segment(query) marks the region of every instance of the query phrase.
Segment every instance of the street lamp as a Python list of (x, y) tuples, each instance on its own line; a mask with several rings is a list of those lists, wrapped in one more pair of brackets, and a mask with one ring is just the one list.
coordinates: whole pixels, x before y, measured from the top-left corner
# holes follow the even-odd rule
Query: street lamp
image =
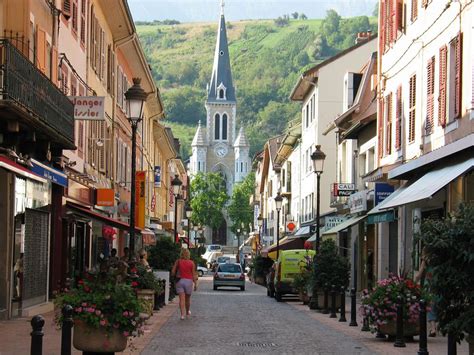
[(140, 78), (133, 78), (133, 86), (129, 88), (125, 94), (127, 111), (129, 115), (128, 119), (131, 125), (132, 131), (132, 136), (131, 179), (131, 192), (130, 215), (129, 235), (130, 237), (129, 247), (130, 249), (129, 258), (132, 259), (134, 255), (135, 243), (135, 215), (136, 175), (136, 135), (138, 124), (142, 120), (144, 103), (148, 95), (142, 88), (140, 84), (141, 80)]
[(179, 195), (180, 190), (182, 183), (182, 181), (180, 180), (178, 175), (175, 175), (175, 177), (171, 182), (172, 187), (174, 196), (175, 198), (175, 203), (174, 224), (174, 243), (175, 241), (176, 243), (178, 234), (177, 229), (177, 206)]
[(277, 261), (279, 258), (279, 223), (280, 213), (282, 206), (283, 198), (280, 193), (281, 192), (278, 192), (276, 197), (274, 198), (277, 212), (277, 226), (276, 230), (277, 246)]
[(187, 220), (187, 225), (188, 243), (188, 249), (190, 246), (190, 225), (192, 213), (192, 207), (188, 204), (186, 207), (185, 212)]
[[(311, 154), (311, 158), (313, 163), (313, 168), (317, 178), (317, 189), (316, 193), (317, 198), (316, 207), (316, 241), (315, 245), (316, 255), (314, 258), (314, 275), (316, 275), (317, 264), (317, 260), (320, 249), (320, 177), (323, 172), (324, 162), (326, 156), (320, 149), (320, 145), (316, 145), (316, 150)], [(309, 305), (311, 309), (318, 309), (318, 299), (316, 285), (313, 290), (313, 296)]]

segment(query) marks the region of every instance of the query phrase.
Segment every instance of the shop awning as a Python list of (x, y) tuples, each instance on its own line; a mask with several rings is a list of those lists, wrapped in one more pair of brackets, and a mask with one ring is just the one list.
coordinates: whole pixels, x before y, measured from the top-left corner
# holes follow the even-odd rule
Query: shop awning
[(429, 198), (458, 177), (464, 174), (474, 168), (474, 156), (462, 162), (443, 167), (429, 172), (407, 187), (394, 198), (393, 198), (383, 206), (383, 209), (392, 208)]
[[(99, 213), (93, 211), (87, 208), (68, 202), (67, 203), (67, 207), (69, 208), (74, 212), (79, 214), (90, 218), (106, 224), (122, 230), (128, 231), (130, 229), (129, 224), (117, 220), (103, 215)], [(140, 233), (143, 231), (139, 228), (135, 228), (136, 233)]]
[(6, 157), (0, 156), (0, 167), (13, 172), (24, 177), (43, 183), (45, 183), (48, 181), (46, 179), (38, 175), (12, 160), (11, 160)]
[[(303, 240), (299, 238), (294, 239), (296, 238), (290, 239), (284, 236), (279, 242), (279, 250), (303, 249), (304, 245), (304, 244)], [(277, 243), (274, 244), (262, 250), (261, 253), (262, 256), (266, 256), (273, 259), (274, 260), (276, 260)]]
[(155, 245), (156, 241), (156, 237), (154, 232), (151, 230), (147, 228), (146, 228), (141, 231), (143, 243), (145, 246), (154, 245)]
[[(328, 235), (337, 233), (346, 229), (356, 224), (367, 217), (368, 216), (365, 215), (361, 216), (357, 216), (349, 219), (326, 231), (321, 234), (323, 235)], [(312, 237), (307, 240), (309, 241), (315, 241), (316, 237), (314, 234)], [(312, 240), (310, 239), (315, 238)]]
[(305, 227), (300, 227), (296, 232), (295, 234), (291, 235), (288, 236), (289, 239), (295, 239), (307, 236), (310, 234), (310, 226), (303, 226)]

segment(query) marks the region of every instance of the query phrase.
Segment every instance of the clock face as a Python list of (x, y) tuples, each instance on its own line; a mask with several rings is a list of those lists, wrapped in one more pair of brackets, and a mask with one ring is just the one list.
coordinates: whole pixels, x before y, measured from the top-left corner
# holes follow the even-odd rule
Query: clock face
[(216, 156), (221, 157), (222, 157), (226, 156), (228, 151), (226, 146), (218, 146), (214, 149)]

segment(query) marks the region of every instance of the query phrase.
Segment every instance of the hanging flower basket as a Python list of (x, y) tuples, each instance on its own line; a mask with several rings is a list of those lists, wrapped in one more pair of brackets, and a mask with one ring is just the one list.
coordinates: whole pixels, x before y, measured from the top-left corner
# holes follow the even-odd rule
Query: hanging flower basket
[(114, 228), (109, 226), (105, 226), (105, 224), (102, 228), (102, 236), (107, 240), (111, 242), (115, 239), (116, 232)]

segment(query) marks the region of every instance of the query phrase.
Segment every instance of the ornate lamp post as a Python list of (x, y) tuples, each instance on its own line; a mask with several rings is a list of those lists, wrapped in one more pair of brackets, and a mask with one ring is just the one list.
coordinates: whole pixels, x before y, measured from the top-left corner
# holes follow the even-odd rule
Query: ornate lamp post
[(280, 193), (281, 192), (278, 192), (276, 197), (274, 198), (277, 212), (277, 226), (276, 230), (277, 246), (277, 261), (279, 257), (279, 225), (280, 213), (282, 206), (283, 198)]
[(179, 197), (179, 194), (182, 183), (182, 181), (180, 180), (178, 175), (175, 175), (175, 177), (171, 182), (172, 187), (174, 196), (175, 197), (175, 201), (174, 222), (174, 241), (176, 244), (178, 235), (177, 224), (177, 205)]
[(131, 179), (131, 193), (129, 234), (130, 238), (129, 247), (130, 249), (129, 258), (132, 259), (134, 255), (135, 243), (135, 210), (136, 180), (136, 134), (139, 122), (142, 120), (143, 114), (144, 103), (148, 95), (142, 88), (140, 84), (141, 80), (140, 78), (133, 78), (133, 86), (129, 88), (125, 94), (127, 111), (128, 111), (129, 115), (128, 119), (131, 125), (132, 131), (132, 136)]
[[(320, 250), (320, 177), (323, 172), (324, 162), (326, 156), (320, 149), (320, 145), (316, 145), (316, 150), (311, 154), (311, 158), (313, 163), (313, 168), (317, 178), (317, 188), (316, 217), (316, 241), (315, 245), (316, 255), (314, 258), (314, 267), (316, 271), (318, 254)], [(311, 297), (310, 308), (313, 309), (318, 309), (318, 299), (317, 290), (314, 286), (313, 292), (313, 296)], [(316, 273), (313, 274), (316, 275)]]
[(187, 245), (188, 243), (188, 249), (190, 246), (190, 226), (191, 222), (192, 210), (191, 206), (188, 204), (186, 207), (185, 211), (187, 220), (187, 234), (188, 240)]

